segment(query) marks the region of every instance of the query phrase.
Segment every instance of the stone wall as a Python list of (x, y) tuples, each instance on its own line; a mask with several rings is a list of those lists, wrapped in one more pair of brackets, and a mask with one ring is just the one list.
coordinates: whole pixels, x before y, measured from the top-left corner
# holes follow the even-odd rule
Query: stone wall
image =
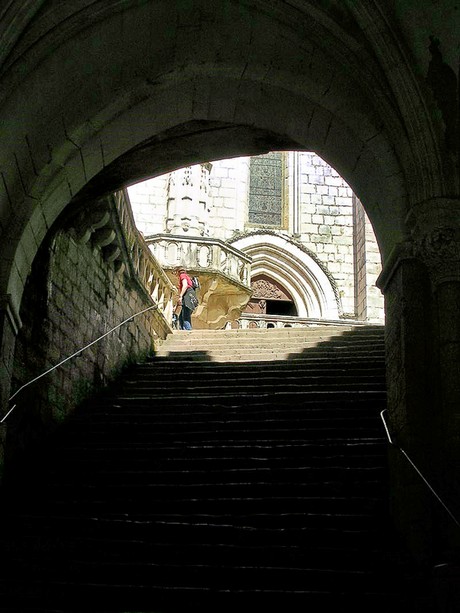
[(366, 214), (364, 216), (366, 255), (366, 282), (365, 280), (367, 298), (366, 302), (367, 308), (363, 318), (369, 321), (379, 322), (383, 322), (385, 317), (384, 312), (384, 299), (381, 291), (376, 284), (377, 279), (381, 272), (382, 267), (380, 251), (370, 222)]
[[(42, 246), (35, 260), (27, 282), (21, 310), (23, 325), (17, 338), (12, 387), (13, 393), (26, 383), (86, 346), (134, 314), (152, 306), (152, 301), (136, 281), (125, 271), (116, 272), (116, 267), (104, 258), (102, 249), (91, 241), (84, 243), (78, 240), (74, 227), (66, 227), (56, 231)], [(14, 401), (17, 405), (7, 420), (7, 437), (6, 464), (21, 451), (32, 446), (66, 417), (73, 408), (107, 383), (128, 363), (142, 359), (152, 352), (159, 313), (155, 311), (148, 311), (118, 329), (18, 394)]]
[(300, 242), (314, 253), (327, 268), (336, 282), (345, 314), (355, 315), (354, 294), (353, 220), (352, 215), (352, 190), (333, 168), (313, 153), (301, 152), (300, 157)]
[(223, 240), (227, 240), (237, 231), (243, 232), (246, 228), (249, 181), (249, 175), (250, 157), (243, 157), (230, 160), (224, 160), (213, 162), (210, 178), (210, 197), (209, 236)]
[(140, 231), (145, 235), (157, 234), (165, 232), (165, 226), (167, 206), (167, 195), (168, 175), (162, 175), (162, 176), (132, 185), (128, 190), (131, 202), (135, 204), (136, 223)]
[(358, 199), (354, 197), (353, 216), (353, 221), (355, 229), (354, 236), (354, 260), (355, 282), (355, 308), (357, 317), (364, 319), (367, 315), (367, 297), (366, 250), (366, 225), (365, 212)]

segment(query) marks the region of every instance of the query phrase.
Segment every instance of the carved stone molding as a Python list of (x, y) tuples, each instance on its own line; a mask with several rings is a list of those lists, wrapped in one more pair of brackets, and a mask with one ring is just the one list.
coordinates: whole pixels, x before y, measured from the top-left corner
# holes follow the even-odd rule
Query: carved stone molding
[(116, 221), (115, 205), (113, 198), (102, 199), (95, 203), (91, 203), (91, 208), (86, 208), (70, 219), (70, 225), (73, 229), (76, 238), (78, 242), (85, 244), (90, 241), (94, 247), (100, 249), (105, 260), (114, 264), (115, 270), (119, 271), (123, 262), (122, 246), (123, 240), (121, 235), (120, 224), (124, 225), (120, 217), (120, 222)]
[(115, 260), (119, 259), (120, 255), (121, 255), (121, 251), (118, 245), (113, 243), (103, 248), (103, 256), (106, 261), (111, 262), (115, 262)]
[(76, 237), (78, 241), (84, 244), (89, 241), (93, 233), (110, 223), (110, 212), (105, 208), (100, 207), (89, 212), (86, 210), (80, 213), (77, 217), (73, 219), (73, 225)]
[(95, 246), (100, 248), (105, 247), (109, 245), (115, 241), (117, 237), (115, 230), (109, 227), (103, 228), (95, 231), (92, 235), (91, 239), (94, 245)]
[(385, 261), (380, 274), (376, 280), (376, 285), (384, 294), (392, 279), (395, 273), (398, 269), (402, 261), (407, 260), (414, 259), (415, 257), (413, 250), (413, 244), (409, 241), (396, 244)]

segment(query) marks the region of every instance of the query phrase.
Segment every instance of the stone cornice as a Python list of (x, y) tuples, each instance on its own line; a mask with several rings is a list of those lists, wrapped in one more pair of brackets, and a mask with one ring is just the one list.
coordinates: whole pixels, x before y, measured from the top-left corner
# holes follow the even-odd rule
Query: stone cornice
[(413, 207), (406, 217), (406, 224), (409, 234), (408, 240), (395, 246), (386, 260), (383, 269), (376, 282), (377, 287), (384, 292), (395, 272), (403, 260), (414, 259), (424, 264), (428, 269), (433, 288), (442, 283), (453, 281), (460, 282), (460, 199), (442, 198), (437, 198), (425, 201)]
[(384, 293), (393, 276), (399, 267), (402, 261), (416, 258), (413, 252), (413, 246), (408, 240), (407, 242), (399, 243), (395, 245), (386, 260), (382, 268), (382, 270), (376, 281), (376, 286)]

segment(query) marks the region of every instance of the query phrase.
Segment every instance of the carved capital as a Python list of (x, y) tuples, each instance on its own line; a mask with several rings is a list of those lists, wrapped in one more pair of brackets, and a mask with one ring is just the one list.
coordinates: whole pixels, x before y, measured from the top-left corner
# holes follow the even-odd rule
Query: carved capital
[(460, 282), (460, 200), (443, 199), (434, 199), (423, 203), (413, 208), (410, 212), (407, 219), (412, 239), (414, 254), (417, 258), (424, 262), (428, 269), (434, 286), (449, 281), (455, 281)]

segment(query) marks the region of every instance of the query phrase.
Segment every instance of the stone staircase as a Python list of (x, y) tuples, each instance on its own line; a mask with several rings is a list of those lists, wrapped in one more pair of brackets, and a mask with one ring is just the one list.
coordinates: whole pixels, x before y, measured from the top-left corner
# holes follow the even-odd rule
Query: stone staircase
[(425, 611), (411, 583), (409, 559), (402, 550), (387, 514), (386, 441), (378, 413), (385, 407), (383, 328), (366, 326), (353, 328), (329, 328), (175, 332), (148, 363), (129, 367), (112, 387), (84, 405), (48, 441), (46, 454), (4, 486), (1, 544), (9, 563), (0, 581), (0, 611), (86, 611), (109, 612), (250, 611), (270, 607), (287, 611), (322, 611), (345, 606), (359, 612)]

